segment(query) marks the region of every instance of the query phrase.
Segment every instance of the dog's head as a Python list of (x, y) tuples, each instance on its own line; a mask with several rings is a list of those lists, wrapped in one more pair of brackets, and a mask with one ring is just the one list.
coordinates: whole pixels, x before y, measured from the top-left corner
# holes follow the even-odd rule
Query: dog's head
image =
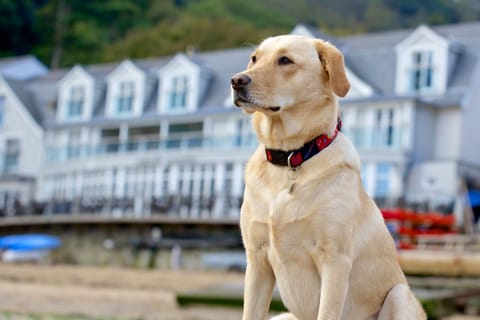
[(233, 76), (231, 80), (234, 104), (249, 113), (257, 111), (274, 114), (296, 106), (308, 104), (328, 96), (336, 95), (342, 97), (346, 95), (350, 86), (345, 74), (343, 56), (337, 48), (326, 42), (301, 36), (291, 35), (287, 35), (268, 38), (261, 43), (252, 54), (247, 69)]

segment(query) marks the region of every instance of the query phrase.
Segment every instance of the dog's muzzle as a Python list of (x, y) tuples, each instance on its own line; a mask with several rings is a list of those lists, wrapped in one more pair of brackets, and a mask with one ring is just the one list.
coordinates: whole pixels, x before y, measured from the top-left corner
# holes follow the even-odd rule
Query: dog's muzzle
[(232, 77), (231, 82), (232, 87), (234, 90), (238, 90), (242, 88), (246, 88), (251, 82), (252, 81), (250, 77), (248, 75), (241, 73), (237, 73)]
[(247, 89), (251, 82), (251, 78), (247, 75), (242, 73), (238, 73), (233, 76), (231, 80), (231, 84), (233, 91), (233, 96), (234, 104), (238, 107), (240, 107), (242, 103), (249, 103), (249, 99), (247, 98), (248, 94), (248, 90)]

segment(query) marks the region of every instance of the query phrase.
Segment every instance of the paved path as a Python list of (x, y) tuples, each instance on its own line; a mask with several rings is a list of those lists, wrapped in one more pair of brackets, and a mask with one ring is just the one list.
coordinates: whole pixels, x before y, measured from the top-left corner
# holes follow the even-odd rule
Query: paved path
[[(58, 315), (75, 315), (93, 318), (106, 318), (114, 320), (127, 320), (132, 319), (141, 320), (241, 320), (241, 311), (237, 309), (225, 309), (214, 307), (195, 307), (179, 308), (175, 298), (178, 293), (211, 292), (221, 289), (224, 294), (228, 294), (229, 290), (238, 293), (242, 289), (243, 275), (234, 273), (200, 272), (179, 272), (159, 270), (151, 271), (134, 269), (64, 266), (41, 266), (0, 264), (0, 320), (24, 320), (41, 319), (17, 316), (17, 313), (51, 314)], [(459, 316), (448, 318), (448, 320), (479, 320), (480, 318)], [(14, 318), (2, 319), (2, 313), (8, 311), (15, 312)]]
[(200, 307), (178, 308), (175, 298), (177, 292), (186, 292), (220, 285), (226, 283), (241, 283), (244, 275), (229, 273), (150, 271), (136, 270), (130, 269), (57, 266), (0, 265), (0, 311), (5, 311), (63, 315), (81, 315), (89, 317), (105, 317), (119, 319), (198, 320), (212, 320), (216, 319), (231, 320), (237, 320), (241, 318), (240, 310), (236, 309), (208, 308)]

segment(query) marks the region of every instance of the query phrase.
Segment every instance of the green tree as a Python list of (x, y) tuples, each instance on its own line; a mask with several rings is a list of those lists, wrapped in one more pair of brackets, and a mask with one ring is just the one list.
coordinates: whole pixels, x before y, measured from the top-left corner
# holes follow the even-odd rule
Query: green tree
[(0, 56), (33, 53), (45, 63), (54, 67), (70, 66), (77, 63), (87, 64), (122, 59), (128, 57), (136, 58), (176, 53), (192, 45), (204, 50), (233, 47), (258, 41), (266, 36), (290, 31), (296, 23), (307, 23), (317, 27), (323, 32), (338, 35), (416, 26), (420, 23), (438, 24), (463, 21), (480, 20), (480, 6), (478, 0), (401, 0), (334, 0), (260, 0), (103, 0), (99, 1), (79, 0), (0, 0), (0, 31), (3, 37), (0, 43)]
[(217, 49), (222, 49), (232, 47), (244, 46), (248, 44), (257, 43), (263, 38), (274, 33), (279, 33), (274, 29), (264, 29), (260, 31), (255, 27), (245, 22), (237, 22), (230, 18), (225, 18), (193, 17), (190, 15), (181, 17), (178, 21), (172, 22), (162, 22), (147, 30), (138, 30), (130, 32), (125, 38), (113, 44), (109, 50), (105, 51), (104, 61), (114, 61), (129, 58), (136, 58), (174, 54), (178, 52), (182, 52), (192, 46), (203, 51)]
[(16, 55), (29, 53), (35, 40), (34, 24), (35, 18), (35, 6), (31, 0), (18, 0), (14, 1), (8, 0), (0, 0), (0, 34), (2, 35), (2, 39), (0, 42), (0, 55)]
[(367, 30), (372, 31), (376, 31), (388, 29), (392, 25), (392, 21), (396, 19), (394, 12), (389, 8), (380, 0), (373, 0), (369, 1), (364, 14), (365, 26)]

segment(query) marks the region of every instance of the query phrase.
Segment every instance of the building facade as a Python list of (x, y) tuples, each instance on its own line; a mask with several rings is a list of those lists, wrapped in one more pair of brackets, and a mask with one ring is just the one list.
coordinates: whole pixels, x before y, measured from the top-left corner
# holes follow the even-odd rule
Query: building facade
[[(242, 198), (244, 165), (258, 144), (248, 116), (234, 107), (230, 98), (230, 77), (247, 66), (251, 47), (217, 51), (180, 53), (174, 56), (102, 65), (76, 66), (70, 69), (53, 71), (30, 79), (14, 80), (5, 75), (0, 78), (0, 104), (1, 112), (0, 143), (3, 147), (3, 178), (13, 175), (30, 177), (31, 188), (17, 192), (21, 203), (17, 211), (22, 212), (33, 200), (42, 214), (69, 213), (99, 213), (108, 215), (141, 217), (156, 214), (195, 219), (237, 219)], [(480, 129), (475, 123), (480, 117), (480, 22), (436, 27), (420, 26), (413, 30), (401, 30), (328, 39), (343, 51), (352, 88), (348, 96), (340, 101), (344, 133), (349, 136), (359, 151), (362, 162), (362, 177), (366, 190), (382, 206), (425, 204), (433, 208), (452, 209), (461, 179), (480, 179)], [(291, 33), (325, 38), (307, 27), (299, 25)]]
[(32, 79), (45, 76), (48, 72), (47, 68), (34, 57), (30, 56), (0, 59), (0, 215), (13, 215), (19, 210), (21, 205), (31, 204), (35, 201), (36, 184), (42, 164), (40, 156), (43, 152), (43, 131), (41, 115), (33, 105), (31, 93), (26, 90), (26, 83)]

